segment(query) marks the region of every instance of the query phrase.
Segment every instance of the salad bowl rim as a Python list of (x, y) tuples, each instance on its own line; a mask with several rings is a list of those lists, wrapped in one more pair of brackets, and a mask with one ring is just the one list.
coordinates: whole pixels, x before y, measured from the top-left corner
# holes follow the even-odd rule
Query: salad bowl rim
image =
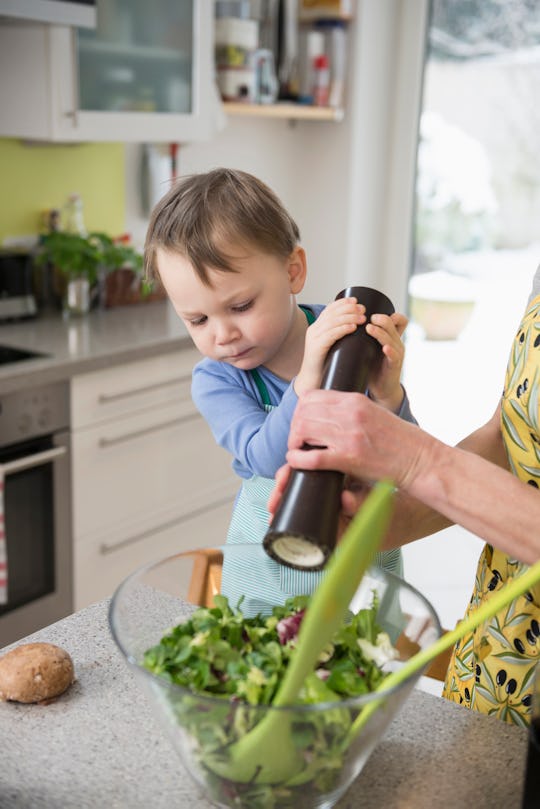
[[(430, 663), (403, 681), (385, 690), (383, 681), (379, 690), (330, 702), (303, 703), (280, 706), (269, 704), (253, 704), (223, 695), (211, 695), (187, 688), (158, 675), (143, 666), (141, 662), (127, 649), (119, 636), (115, 623), (115, 615), (120, 597), (133, 581), (152, 569), (184, 557), (188, 558), (201, 551), (218, 551), (259, 547), (251, 543), (240, 543), (231, 546), (221, 545), (213, 547), (195, 548), (160, 557), (138, 567), (120, 582), (111, 596), (107, 614), (109, 629), (115, 643), (127, 663), (150, 682), (158, 684), (186, 697), (204, 701), (214, 706), (228, 704), (255, 711), (265, 712), (269, 710), (286, 713), (291, 711), (309, 713), (342, 708), (361, 708), (376, 699), (384, 699), (403, 689), (412, 682), (416, 682)], [(405, 589), (424, 604), (433, 622), (432, 630), (436, 633), (436, 640), (444, 633), (437, 612), (427, 597), (405, 579), (387, 570), (371, 565), (366, 572), (366, 576), (381, 580), (388, 580)], [(201, 608), (181, 598), (186, 607)], [(173, 627), (163, 627), (164, 634)]]

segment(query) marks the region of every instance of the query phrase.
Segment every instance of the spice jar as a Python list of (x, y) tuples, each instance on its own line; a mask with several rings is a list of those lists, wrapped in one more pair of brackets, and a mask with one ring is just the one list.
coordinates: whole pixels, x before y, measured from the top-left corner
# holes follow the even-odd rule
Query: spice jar
[(314, 79), (313, 98), (315, 106), (328, 106), (329, 102), (330, 88), (330, 68), (328, 56), (324, 53), (314, 58)]

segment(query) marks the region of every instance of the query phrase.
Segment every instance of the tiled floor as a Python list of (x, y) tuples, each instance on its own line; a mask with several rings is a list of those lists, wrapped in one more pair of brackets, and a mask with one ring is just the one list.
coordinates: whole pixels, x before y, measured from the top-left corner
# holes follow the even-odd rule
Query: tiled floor
[[(535, 268), (540, 260), (540, 250), (537, 246), (529, 251), (486, 257), (470, 270), (477, 285), (477, 301), (470, 320), (456, 341), (431, 341), (424, 339), (422, 330), (411, 322), (406, 334), (406, 357), (403, 377), (416, 418), (421, 426), (447, 443), (453, 444), (486, 421), (493, 412), (501, 392), (510, 345), (527, 301)], [(437, 611), (444, 627), (451, 628), (462, 615), (470, 596), (477, 559), (483, 544), (480, 539), (462, 528), (455, 526), (404, 548), (405, 578), (427, 596)], [(424, 683), (425, 688), (440, 694), (440, 684)]]

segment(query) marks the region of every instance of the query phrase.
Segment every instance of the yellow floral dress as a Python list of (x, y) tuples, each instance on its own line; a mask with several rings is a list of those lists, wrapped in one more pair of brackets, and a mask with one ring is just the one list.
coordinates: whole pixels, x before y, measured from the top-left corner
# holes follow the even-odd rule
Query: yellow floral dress
[[(533, 674), (540, 650), (540, 586), (513, 602), (490, 620), (456, 644), (447, 674), (443, 694), (448, 699), (483, 713), (494, 715), (507, 722), (524, 726), (529, 724)], [(510, 465), (514, 474), (526, 483), (538, 489), (540, 484), (540, 294), (530, 301), (513, 343), (507, 370), (502, 401), (501, 429)], [(508, 581), (519, 575), (526, 569), (525, 565), (486, 544), (479, 559), (473, 593), (468, 610), (473, 610)]]

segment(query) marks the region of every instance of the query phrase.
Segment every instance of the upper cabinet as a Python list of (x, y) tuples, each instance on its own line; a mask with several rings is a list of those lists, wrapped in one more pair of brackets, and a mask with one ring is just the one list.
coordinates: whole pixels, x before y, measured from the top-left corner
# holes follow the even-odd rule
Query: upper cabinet
[(95, 28), (97, 23), (97, 16), (96, 12), (97, 0), (0, 0), (0, 16), (66, 25), (74, 25)]
[(208, 138), (214, 130), (218, 104), (213, 78), (213, 4), (196, 0), (156, 0), (152, 3), (129, 0), (98, 0), (96, 29), (18, 22), (0, 18), (0, 60), (5, 67), (0, 73), (0, 102), (3, 112), (0, 122), (0, 135), (57, 141), (187, 142)]

